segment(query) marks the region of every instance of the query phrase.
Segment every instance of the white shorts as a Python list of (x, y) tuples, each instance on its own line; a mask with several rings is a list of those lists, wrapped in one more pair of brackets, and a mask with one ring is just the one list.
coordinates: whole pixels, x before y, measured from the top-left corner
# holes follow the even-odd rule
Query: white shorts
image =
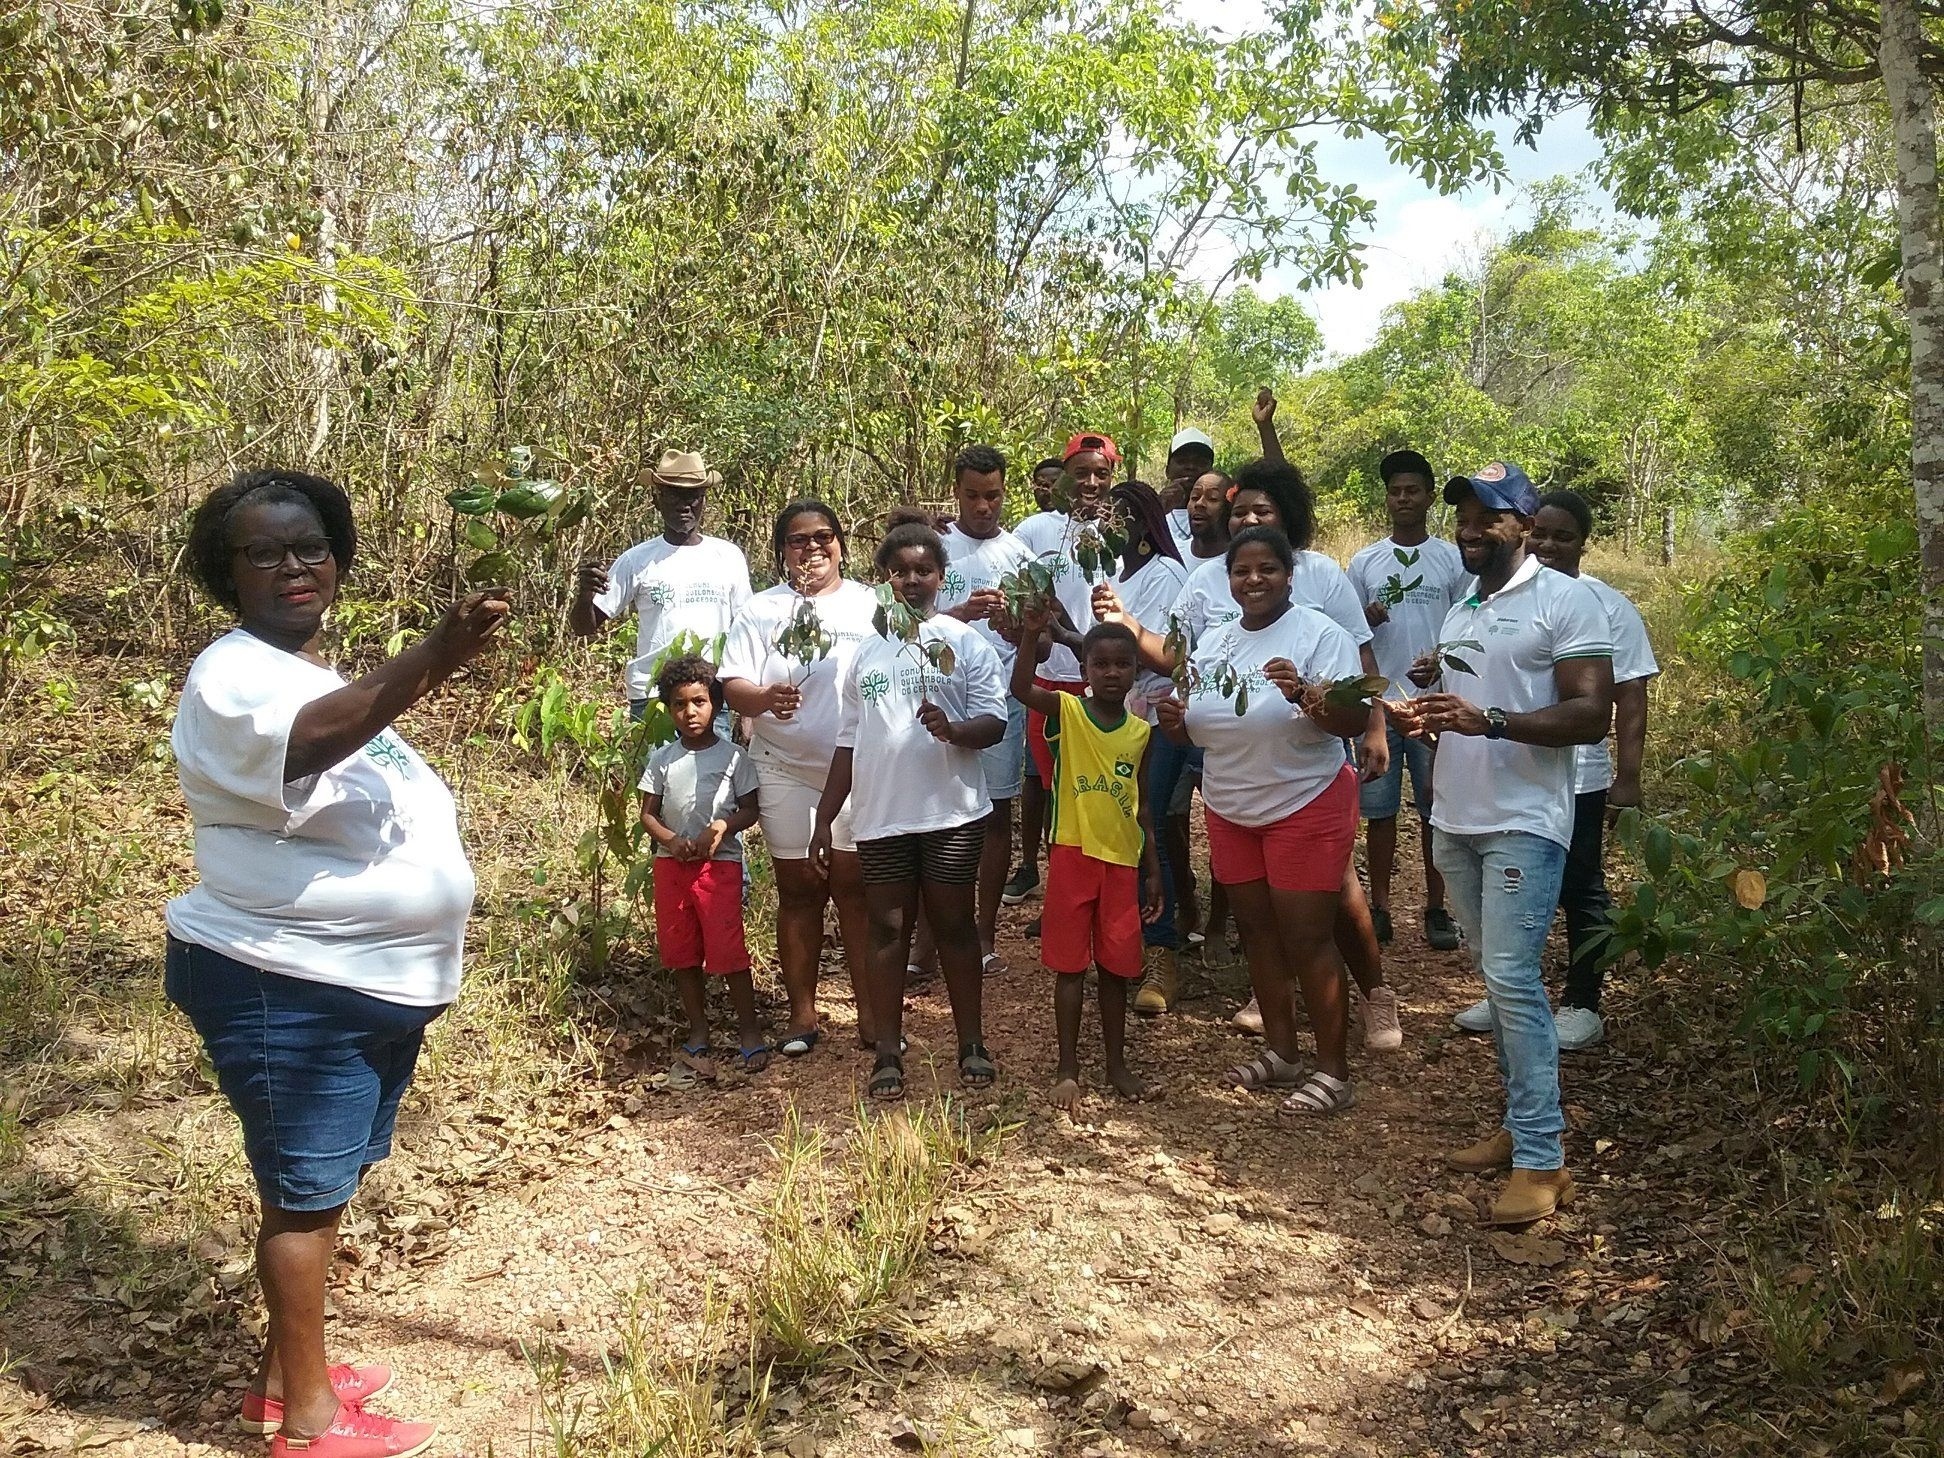
[[(798, 774), (758, 753), (751, 756), (759, 778), (759, 825), (773, 860), (807, 860), (824, 786), (806, 781)], [(836, 851), (855, 852), (857, 846), (852, 833), (851, 807), (848, 801), (832, 824), (832, 847)]]

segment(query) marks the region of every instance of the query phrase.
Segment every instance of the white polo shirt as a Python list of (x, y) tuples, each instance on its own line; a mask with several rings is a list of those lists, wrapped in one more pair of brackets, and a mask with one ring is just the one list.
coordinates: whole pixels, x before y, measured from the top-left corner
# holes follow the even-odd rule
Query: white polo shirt
[[(1576, 580), (1591, 589), (1606, 613), (1613, 644), (1613, 673), (1615, 686), (1657, 676), (1659, 669), (1642, 617), (1630, 600), (1607, 582), (1583, 572)], [(1614, 761), (1605, 738), (1595, 744), (1575, 746), (1575, 794), (1583, 794), (1610, 788), (1614, 779)]]
[[(1481, 708), (1496, 707), (1510, 713), (1532, 712), (1559, 703), (1555, 665), (1574, 658), (1612, 657), (1613, 645), (1606, 612), (1592, 590), (1576, 580), (1545, 569), (1529, 554), (1502, 590), (1481, 599), (1472, 595), (1451, 607), (1438, 636), (1443, 645), (1470, 639), (1483, 646), (1456, 650), (1473, 673), (1459, 669), (1446, 658), (1439, 690), (1460, 696)], [(1434, 764), (1433, 827), (1455, 835), (1475, 835), (1520, 831), (1570, 846), (1574, 806), (1574, 748), (1538, 746), (1446, 732), (1440, 735)]]

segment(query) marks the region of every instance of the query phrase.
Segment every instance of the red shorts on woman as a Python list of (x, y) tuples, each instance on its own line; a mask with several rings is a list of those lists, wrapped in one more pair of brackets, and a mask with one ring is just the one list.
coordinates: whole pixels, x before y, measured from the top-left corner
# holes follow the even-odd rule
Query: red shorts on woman
[(708, 973), (723, 975), (750, 970), (743, 923), (743, 862), (735, 860), (682, 861), (670, 856), (658, 856), (653, 864), (653, 895), (659, 954), (664, 966), (673, 969), (703, 967)]
[[(1045, 735), (1045, 715), (1036, 710), (1029, 710), (1027, 718), (1027, 749), (1041, 784), (1050, 784), (1053, 778), (1052, 753)], [(1036, 675), (1034, 682), (1038, 687), (1051, 692), (1063, 692), (1079, 696), (1085, 693), (1085, 683), (1050, 680)]]
[(1211, 868), (1215, 881), (1231, 886), (1265, 879), (1274, 891), (1338, 892), (1355, 844), (1358, 800), (1356, 772), (1346, 764), (1329, 786), (1305, 806), (1281, 820), (1260, 826), (1243, 826), (1226, 819), (1210, 808), (1206, 812)]
[(1041, 959), (1048, 971), (1064, 974), (1084, 973), (1093, 965), (1118, 978), (1133, 979), (1142, 974), (1143, 941), (1138, 868), (1090, 857), (1077, 846), (1057, 844), (1050, 847), (1042, 912)]

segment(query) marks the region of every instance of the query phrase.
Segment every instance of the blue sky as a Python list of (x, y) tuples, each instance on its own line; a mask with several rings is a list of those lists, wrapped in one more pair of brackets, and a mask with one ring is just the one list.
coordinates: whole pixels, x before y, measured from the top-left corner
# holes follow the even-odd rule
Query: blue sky
[[(1514, 228), (1526, 213), (1528, 185), (1563, 174), (1578, 173), (1598, 157), (1599, 148), (1580, 115), (1568, 114), (1550, 124), (1533, 149), (1513, 143), (1510, 125), (1497, 129), (1508, 175), (1497, 191), (1485, 184), (1451, 196), (1442, 196), (1386, 157), (1381, 139), (1335, 137), (1321, 144), (1319, 160), (1325, 179), (1353, 183), (1376, 203), (1377, 221), (1366, 240), (1362, 287), (1339, 285), (1305, 293), (1295, 275), (1266, 275), (1259, 290), (1271, 294), (1297, 293), (1319, 322), (1327, 351), (1341, 356), (1368, 345), (1386, 307), (1403, 299), (1415, 288), (1436, 283), (1451, 267), (1478, 253), (1481, 240)], [(1261, 0), (1176, 0), (1175, 11), (1195, 24), (1232, 34), (1261, 22)], [(1196, 272), (1218, 277), (1232, 256), (1212, 242)], [(1589, 187), (1589, 202), (1599, 195)]]

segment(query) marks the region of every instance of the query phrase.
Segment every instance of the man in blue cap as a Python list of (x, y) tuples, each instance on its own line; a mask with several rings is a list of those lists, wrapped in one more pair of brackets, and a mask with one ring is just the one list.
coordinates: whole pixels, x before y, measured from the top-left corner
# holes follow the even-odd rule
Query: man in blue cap
[(1434, 859), (1484, 980), (1508, 1107), (1501, 1130), (1449, 1158), (1451, 1167), (1468, 1173), (1512, 1170), (1488, 1217), (1493, 1225), (1527, 1225), (1570, 1201), (1575, 1187), (1564, 1165), (1557, 1033), (1541, 975), (1541, 953), (1556, 906), (1574, 814), (1574, 746), (1603, 739), (1612, 715), (1612, 643), (1606, 611), (1584, 583), (1544, 568), (1525, 548), (1538, 507), (1537, 491), (1518, 466), (1497, 462), (1446, 483), (1443, 499), (1455, 508), (1457, 545), (1476, 588), (1445, 617), (1437, 646), (1412, 666), (1411, 679), (1431, 692), (1387, 707), (1403, 733), (1437, 737), (1432, 814)]

